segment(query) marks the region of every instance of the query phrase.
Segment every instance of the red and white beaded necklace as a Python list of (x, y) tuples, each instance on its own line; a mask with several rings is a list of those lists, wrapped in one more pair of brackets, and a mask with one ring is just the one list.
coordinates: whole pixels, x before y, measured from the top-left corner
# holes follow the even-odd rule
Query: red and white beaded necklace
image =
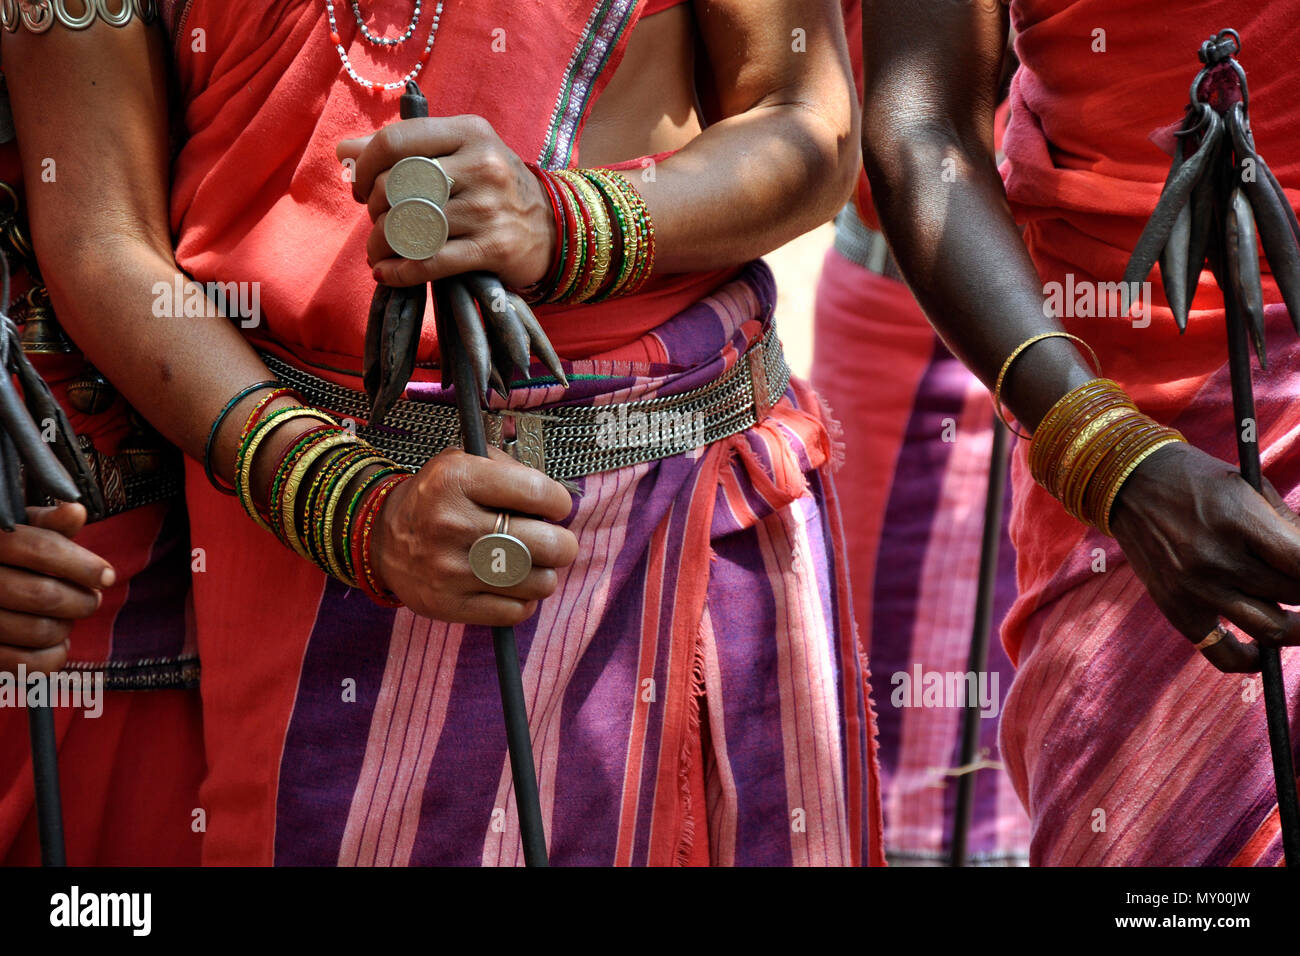
[[(428, 38), (421, 57), (414, 67), (401, 79), (395, 82), (383, 83), (367, 80), (359, 75), (351, 63), (338, 31), (333, 0), (325, 0), (328, 19), (330, 41), (334, 44), (344, 69), (353, 81), (363, 88), (391, 91), (404, 89), (407, 83), (419, 75), (429, 58), (436, 38), (444, 5), (443, 0), (437, 1)], [(386, 42), (387, 38), (374, 39), (362, 19), (359, 4), (354, 1), (353, 9), (364, 38), (373, 45), (396, 46), (413, 35), (421, 15), (421, 4), (417, 1), (412, 21), (406, 32), (402, 37)]]

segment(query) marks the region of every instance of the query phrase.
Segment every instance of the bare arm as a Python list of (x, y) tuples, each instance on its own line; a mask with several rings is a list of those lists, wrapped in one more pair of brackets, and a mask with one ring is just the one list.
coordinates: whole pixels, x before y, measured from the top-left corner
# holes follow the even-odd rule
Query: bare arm
[[(1044, 315), (1042, 285), (1010, 211), (994, 157), (993, 121), (1008, 24), (1005, 6), (987, 0), (956, 4), (942, 0), (868, 0), (864, 5), (865, 101), (862, 146), (874, 202), (893, 250), (919, 301), (952, 351), (991, 388), (1006, 357), (1023, 341), (1042, 332), (1062, 329), (1059, 322)], [(1069, 340), (1053, 339), (1039, 343), (1017, 360), (1004, 384), (1003, 397), (1019, 420), (1032, 429), (1056, 400), (1072, 388), (1095, 376)]]
[[(137, 20), (120, 29), (98, 22), (85, 31), (56, 27), (38, 36), (23, 30), (3, 36), (3, 56), (21, 152), (35, 247), (60, 321), (78, 345), (135, 406), (167, 437), (192, 456), (201, 458), (210, 425), (226, 401), (244, 386), (272, 377), (250, 347), (226, 318), (157, 317), (152, 312), (155, 282), (173, 283), (179, 271), (173, 258), (167, 212), (168, 162), (162, 35)], [(239, 427), (224, 428), (214, 457), (218, 473), (229, 481)]]
[[(993, 160), (992, 123), (998, 74), (1007, 28), (1005, 8), (989, 0), (956, 4), (945, 0), (868, 0), (864, 5), (864, 56), (867, 68), (862, 151), (881, 221), (901, 267), (936, 329), (962, 361), (991, 387), (1006, 357), (1024, 340), (1062, 326), (1044, 314), (1042, 284), (1016, 228)], [(1182, 442), (1164, 446), (1142, 462), (1122, 486), (1111, 513), (1110, 528), (1156, 604), (1184, 637), (1199, 643), (1223, 617), (1257, 640), (1272, 645), (1300, 643), (1300, 617), (1278, 606), (1300, 601), (1300, 524), (1270, 485), (1265, 496), (1256, 495), (1231, 467)], [(1075, 347), (1066, 340), (1049, 338), (1019, 357), (1004, 385), (1003, 397), (1021, 422), (1033, 430), (1058, 398), (1095, 376)], [(1258, 669), (1258, 649), (1229, 635), (1203, 652), (1222, 671)]]

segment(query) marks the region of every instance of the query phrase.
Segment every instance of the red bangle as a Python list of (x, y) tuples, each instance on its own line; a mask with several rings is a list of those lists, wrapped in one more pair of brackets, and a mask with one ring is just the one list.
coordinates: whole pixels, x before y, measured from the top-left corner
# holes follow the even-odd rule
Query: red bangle
[(293, 396), (301, 402), (301, 399), (293, 389), (285, 387), (280, 387), (272, 390), (257, 403), (251, 411), (241, 432), (240, 438), (241, 443), (255, 427), (264, 415), (269, 403), (280, 397)]
[(355, 557), (360, 557), (359, 572), (356, 577), (361, 590), (376, 603), (390, 607), (401, 607), (401, 602), (392, 592), (381, 589), (374, 575), (372, 563), (372, 537), (373, 523), (384, 499), (397, 485), (413, 476), (407, 473), (391, 476), (380, 483), (370, 495), (357, 519), (361, 526), (359, 534), (354, 534), (353, 546), (356, 550)]
[(572, 187), (560, 177), (553, 177), (552, 181), (562, 201), (562, 207), (565, 219), (565, 229), (569, 247), (552, 297), (552, 301), (564, 301), (570, 291), (575, 285), (578, 277), (586, 262), (588, 246), (586, 242), (586, 233), (579, 223), (580, 211), (576, 204)]
[(536, 301), (543, 301), (554, 293), (567, 250), (565, 223), (560, 201), (552, 184), (551, 177), (536, 164), (528, 162), (527, 167), (539, 181), (550, 203), (556, 234), (555, 249), (551, 263), (545, 275), (524, 293), (524, 298)]

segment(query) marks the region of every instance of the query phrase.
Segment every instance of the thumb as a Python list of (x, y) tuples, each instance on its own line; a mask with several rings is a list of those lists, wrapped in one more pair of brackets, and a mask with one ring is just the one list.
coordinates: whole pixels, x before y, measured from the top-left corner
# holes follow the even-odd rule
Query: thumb
[(33, 526), (57, 532), (70, 539), (80, 532), (86, 522), (87, 514), (85, 507), (78, 503), (61, 502), (52, 507), (40, 506), (32, 506), (27, 509), (28, 523)]

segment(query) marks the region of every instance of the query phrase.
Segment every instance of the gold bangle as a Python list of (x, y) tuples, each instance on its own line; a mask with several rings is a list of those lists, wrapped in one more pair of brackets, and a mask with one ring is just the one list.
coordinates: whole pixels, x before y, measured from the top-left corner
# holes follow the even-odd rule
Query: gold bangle
[(1100, 514), (1101, 521), (1100, 530), (1108, 536), (1112, 536), (1110, 529), (1110, 514), (1118, 494), (1129, 477), (1138, 466), (1158, 450), (1168, 445), (1178, 443), (1186, 443), (1186, 439), (1178, 431), (1170, 429), (1173, 434), (1162, 438), (1139, 454), (1125, 469), (1109, 490), (1104, 506)]
[(331, 574), (354, 587), (359, 586), (355, 578), (348, 575), (339, 560), (335, 550), (334, 533), (335, 514), (351, 481), (366, 469), (374, 465), (393, 465), (393, 462), (379, 454), (373, 454), (360, 459), (348, 466), (338, 480), (325, 507), (323, 525), (324, 537), (322, 551), (327, 566)]
[(240, 500), (252, 520), (265, 531), (273, 533), (271, 526), (258, 512), (250, 487), (256, 452), (265, 438), (281, 425), (290, 420), (303, 417), (312, 417), (329, 424), (338, 424), (328, 415), (316, 408), (305, 407), (284, 409), (280, 414), (268, 417), (259, 422), (254, 431), (248, 438), (238, 472), (238, 487), (240, 491)]
[(1114, 443), (1109, 456), (1098, 469), (1079, 506), (1083, 519), (1092, 526), (1100, 530), (1103, 525), (1103, 505), (1116, 479), (1127, 466), (1144, 448), (1161, 439), (1167, 434), (1164, 427), (1143, 415), (1140, 420)]
[(1077, 416), (1061, 434), (1058, 447), (1053, 447), (1051, 455), (1041, 462), (1043, 484), (1058, 497), (1061, 479), (1070, 472), (1084, 454), (1096, 433), (1106, 425), (1131, 415), (1139, 414), (1136, 408), (1129, 403), (1118, 403), (1112, 400), (1100, 405), (1082, 408)]
[(1083, 389), (1075, 391), (1083, 394), (1071, 393), (1058, 402), (1040, 424), (1031, 442), (1028, 458), (1032, 477), (1046, 487), (1060, 460), (1074, 438), (1091, 417), (1119, 404), (1113, 391), (1102, 388), (1083, 393)]
[(294, 551), (308, 561), (313, 560), (298, 535), (295, 518), (298, 492), (302, 482), (313, 464), (326, 452), (343, 444), (354, 444), (362, 441), (351, 432), (345, 431), (325, 435), (309, 447), (294, 464), (286, 478), (281, 494), (281, 517), (285, 541)]
[(1121, 415), (1111, 418), (1100, 428), (1091, 432), (1086, 443), (1079, 448), (1076, 458), (1068, 465), (1060, 499), (1070, 514), (1088, 524), (1084, 505), (1090, 483), (1099, 470), (1104, 470), (1104, 464), (1134, 432), (1142, 428), (1143, 419), (1141, 414), (1124, 410)]
[(993, 399), (996, 411), (1003, 424), (1014, 434), (1027, 440), (1033, 437), (1017, 430), (1011, 425), (1004, 412), (1001, 397), (1001, 392), (1005, 377), (1014, 361), (1027, 349), (1038, 342), (1051, 338), (1066, 338), (1084, 347), (1092, 357), (1094, 367), (1100, 377), (1101, 371), (1100, 362), (1094, 350), (1082, 339), (1072, 334), (1062, 331), (1052, 331), (1031, 337), (1017, 346), (1004, 362), (996, 379)]
[(1099, 530), (1105, 530), (1105, 504), (1111, 492), (1117, 488), (1116, 484), (1124, 474), (1127, 467), (1153, 445), (1166, 439), (1169, 433), (1164, 427), (1144, 416), (1143, 422), (1128, 433), (1116, 447), (1112, 455), (1099, 470), (1092, 485), (1087, 489), (1086, 498), (1080, 506), (1088, 523)]
[(568, 169), (557, 171), (581, 196), (587, 206), (595, 228), (596, 247), (593, 252), (594, 262), (591, 274), (586, 285), (576, 291), (575, 302), (585, 302), (605, 283), (612, 258), (612, 237), (604, 199), (598, 189), (579, 173)]

